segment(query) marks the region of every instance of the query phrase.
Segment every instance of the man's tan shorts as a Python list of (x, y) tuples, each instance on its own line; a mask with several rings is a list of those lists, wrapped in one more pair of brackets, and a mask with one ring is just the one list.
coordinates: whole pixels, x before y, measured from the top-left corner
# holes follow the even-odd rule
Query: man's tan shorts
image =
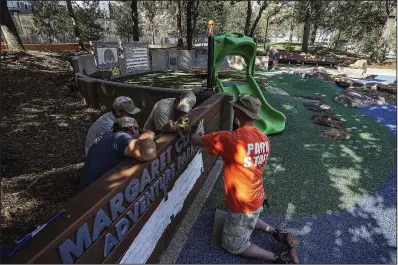
[(228, 211), (226, 217), (222, 237), (222, 247), (229, 251), (230, 253), (235, 254), (240, 254), (250, 246), (250, 237), (254, 229), (258, 219), (263, 207), (261, 207), (255, 211), (247, 213), (239, 213)]

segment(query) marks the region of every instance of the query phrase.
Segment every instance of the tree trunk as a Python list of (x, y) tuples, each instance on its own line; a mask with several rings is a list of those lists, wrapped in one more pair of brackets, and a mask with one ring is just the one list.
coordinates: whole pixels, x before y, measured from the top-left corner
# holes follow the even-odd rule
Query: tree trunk
[(7, 0), (1, 0), (1, 29), (4, 35), (7, 45), (8, 50), (13, 51), (25, 51), (24, 47), (20, 38), (17, 30), (7, 6)]
[(263, 12), (266, 8), (267, 6), (267, 2), (265, 1), (263, 1), (259, 11), (250, 31), (249, 36), (252, 37), (254, 36), (255, 29), (257, 28), (258, 23), (261, 18)]
[(177, 0), (177, 24), (178, 42), (177, 47), (182, 48), (183, 46), (183, 42), (182, 27), (182, 23), (181, 0)]
[(247, 0), (247, 15), (245, 25), (244, 31), (244, 35), (249, 35), (250, 29), (250, 25), (252, 13), (251, 0)]
[(192, 50), (193, 44), (193, 38), (197, 20), (198, 14), (198, 12), (199, 0), (188, 0), (187, 5), (186, 13), (187, 15), (187, 38), (186, 36), (187, 48), (188, 50)]
[(132, 0), (131, 4), (132, 14), (132, 18), (133, 26), (132, 24), (133, 30), (133, 41), (139, 41), (139, 23), (138, 6), (138, 0)]
[(302, 51), (306, 53), (308, 53), (308, 50), (309, 38), (311, 18), (309, 10), (307, 9), (305, 20), (304, 30), (303, 34), (302, 47)]
[(382, 33), (380, 39), (379, 39), (377, 44), (375, 50), (370, 57), (370, 60), (375, 61), (379, 63), (381, 59), (382, 59), (387, 48), (387, 43), (389, 40), (392, 34), (393, 28), (394, 30), (395, 20), (395, 16), (396, 8), (393, 8), (393, 9), (390, 13), (384, 25)]
[(317, 33), (318, 25), (316, 24), (314, 24), (313, 27), (311, 34), (310, 44), (313, 45), (315, 44), (316, 35)]
[(335, 40), (334, 39), (333, 48), (336, 49), (337, 49), (340, 41), (341, 36), (341, 32), (342, 31), (338, 30), (338, 34)]
[(264, 40), (264, 50), (266, 45), (267, 39), (268, 29), (270, 17), (270, 15), (268, 15), (267, 18), (266, 22), (266, 26)]
[(293, 41), (294, 26), (294, 25), (293, 21), (290, 25), (290, 32), (289, 39), (289, 43), (292, 43)]
[(71, 0), (66, 0), (67, 8), (69, 16), (71, 17), (74, 28), (74, 32), (75, 34), (76, 40), (79, 44), (81, 50), (85, 50), (84, 44), (82, 40), (81, 41), (81, 36), (79, 24), (77, 20), (77, 18), (74, 12)]
[(199, 14), (199, 10), (198, 9), (200, 1), (198, 0), (196, 0), (195, 6), (193, 11), (193, 15), (192, 32), (192, 38), (195, 34), (195, 32), (197, 23), (197, 19)]
[(186, 20), (187, 32), (186, 40), (187, 44), (187, 48), (188, 50), (192, 49), (192, 39), (193, 35), (192, 30), (192, 10), (193, 0), (188, 0), (186, 10), (186, 16), (187, 22)]

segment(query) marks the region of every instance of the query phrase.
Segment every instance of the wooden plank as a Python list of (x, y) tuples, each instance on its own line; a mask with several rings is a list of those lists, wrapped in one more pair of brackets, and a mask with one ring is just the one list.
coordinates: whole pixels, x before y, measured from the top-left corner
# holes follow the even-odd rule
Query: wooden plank
[[(164, 197), (164, 193), (160, 193), (155, 200), (144, 214), (140, 216), (139, 220), (131, 227), (126, 235), (113, 250), (110, 255), (103, 260), (103, 252), (105, 241), (105, 233), (110, 232), (116, 236), (116, 231), (114, 231), (114, 227), (107, 228), (103, 234), (83, 256), (76, 262), (82, 264), (105, 262), (103, 263), (115, 263), (119, 260), (122, 255), (131, 244), (142, 228), (151, 216), (161, 202)], [(190, 160), (178, 171), (176, 175), (181, 174), (185, 170), (189, 163), (193, 158), (199, 150), (199, 148), (195, 148), (194, 154), (192, 155)], [(125, 213), (133, 208), (136, 201), (133, 201), (123, 214), (122, 213), (116, 221), (117, 223), (121, 218), (126, 217)], [(176, 181), (177, 181), (178, 177), (174, 177), (168, 185), (167, 191), (172, 190)], [(145, 189), (143, 193), (148, 190), (149, 186)]]
[[(131, 244), (142, 228), (146, 221), (151, 217), (149, 213), (144, 220), (145, 222), (140, 220), (140, 226), (132, 229), (126, 237), (125, 241), (120, 243), (111, 254), (110, 256), (105, 259), (104, 263), (114, 263), (119, 262), (126, 250)], [(206, 125), (206, 130), (210, 132), (215, 131), (219, 129), (219, 120), (221, 116), (220, 110)], [(213, 165), (216, 158), (208, 159), (204, 162), (205, 170), (199, 178), (205, 179), (207, 176), (209, 171), (207, 170), (211, 164), (208, 163), (213, 163)], [(156, 210), (157, 207), (163, 199), (158, 200), (156, 203), (156, 207), (151, 207), (151, 213)], [(173, 182), (169, 184), (169, 191), (173, 189), (175, 182), (178, 179), (176, 178)], [(79, 263), (89, 263), (88, 260), (79, 260)], [(166, 231), (165, 231), (162, 237), (168, 238), (165, 235)], [(194, 150), (199, 151), (199, 147)], [(174, 219), (172, 223), (179, 219)], [(212, 125), (214, 127), (208, 127)], [(186, 204), (186, 200), (184, 206), (184, 208)], [(200, 185), (198, 188), (202, 187)], [(162, 252), (164, 250), (164, 246), (163, 248)], [(162, 246), (162, 243), (159, 244)], [(163, 198), (163, 196), (160, 197)], [(192, 199), (191, 202), (192, 204)]]
[[(150, 165), (151, 161), (143, 163), (135, 163), (130, 159), (126, 159), (111, 170), (89, 187), (65, 204), (66, 212), (47, 227), (37, 234), (34, 239), (25, 244), (15, 255), (9, 258), (5, 259), (8, 263), (61, 263), (57, 249), (60, 244), (67, 239), (73, 238), (75, 231), (92, 217), (100, 209), (107, 205), (110, 200), (128, 184), (135, 175), (139, 174)], [(192, 124), (196, 123), (203, 118), (207, 119), (211, 117), (221, 109), (222, 96), (218, 95), (214, 95), (192, 111), (189, 115)], [(159, 155), (178, 140), (177, 136), (173, 134), (165, 134), (156, 141)]]

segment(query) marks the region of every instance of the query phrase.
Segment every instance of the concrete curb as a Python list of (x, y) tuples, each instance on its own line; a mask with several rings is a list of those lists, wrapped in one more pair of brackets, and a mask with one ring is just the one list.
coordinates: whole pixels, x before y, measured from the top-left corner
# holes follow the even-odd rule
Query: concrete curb
[(177, 230), (168, 246), (160, 258), (158, 264), (174, 264), (179, 256), (187, 239), (189, 234), (192, 227), (195, 223), (204, 203), (208, 197), (216, 181), (222, 170), (222, 164), (223, 162), (221, 158), (218, 158), (215, 163), (208, 176), (200, 191), (191, 205), (186, 215)]

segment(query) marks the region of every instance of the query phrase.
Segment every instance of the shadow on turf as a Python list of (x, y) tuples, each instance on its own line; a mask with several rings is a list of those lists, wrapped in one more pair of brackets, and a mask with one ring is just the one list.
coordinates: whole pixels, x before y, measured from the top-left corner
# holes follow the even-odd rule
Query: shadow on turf
[[(385, 189), (396, 183), (394, 170), (385, 186), (373, 196), (363, 200), (347, 212), (335, 214), (329, 214), (318, 217), (308, 218), (286, 219), (282, 217), (267, 217), (267, 211), (260, 216), (264, 221), (275, 227), (283, 228), (296, 235), (301, 242), (297, 252), (301, 263), (318, 264), (331, 263), (335, 264), (352, 263), (396, 263), (396, 240), (395, 236), (396, 212), (395, 204), (390, 204), (391, 199), (386, 194)], [(266, 262), (258, 260), (252, 260), (231, 254), (226, 251), (215, 249), (210, 246), (213, 221), (215, 210), (203, 210), (199, 216), (189, 235), (186, 243), (176, 263), (181, 264), (207, 263), (218, 264), (260, 264)], [(270, 251), (276, 252), (284, 250), (283, 245), (273, 240), (272, 236), (260, 231), (254, 231), (250, 241)]]

